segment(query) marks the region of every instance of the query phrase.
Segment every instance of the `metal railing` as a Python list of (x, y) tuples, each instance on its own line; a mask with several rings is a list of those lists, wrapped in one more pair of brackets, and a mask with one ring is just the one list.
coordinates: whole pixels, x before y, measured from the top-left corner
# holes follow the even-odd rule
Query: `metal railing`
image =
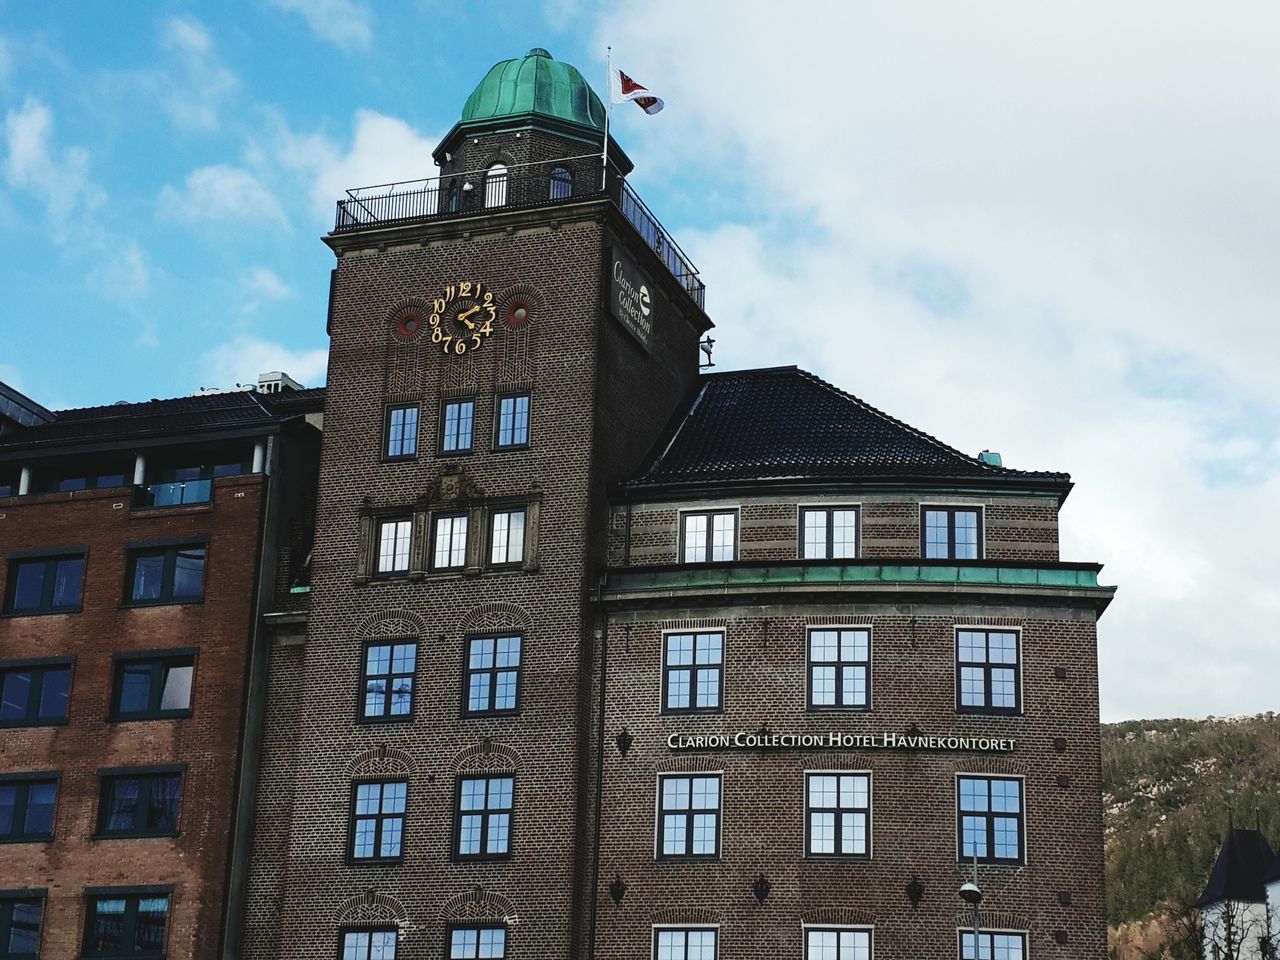
[(338, 201), (334, 233), (415, 221), (488, 214), (501, 210), (540, 207), (576, 200), (609, 197), (700, 308), (705, 308), (705, 286), (692, 262), (622, 176), (611, 166), (607, 187), (601, 189), (600, 155), (590, 155), (458, 173), (445, 176), (347, 190), (347, 198)]
[(212, 479), (207, 479), (190, 480), (158, 483), (141, 484), (135, 487), (135, 506), (148, 507), (170, 506), (210, 502), (212, 495)]

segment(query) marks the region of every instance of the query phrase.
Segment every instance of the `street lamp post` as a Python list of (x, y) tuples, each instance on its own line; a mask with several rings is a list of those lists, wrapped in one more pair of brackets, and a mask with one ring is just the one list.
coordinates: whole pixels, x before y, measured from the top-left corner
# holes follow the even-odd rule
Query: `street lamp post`
[(972, 960), (981, 960), (980, 941), (980, 924), (979, 907), (983, 899), (983, 894), (977, 883), (978, 877), (977, 852), (975, 847), (974, 853), (973, 880), (962, 885), (959, 891), (959, 895), (962, 900), (973, 907), (973, 933), (974, 939)]

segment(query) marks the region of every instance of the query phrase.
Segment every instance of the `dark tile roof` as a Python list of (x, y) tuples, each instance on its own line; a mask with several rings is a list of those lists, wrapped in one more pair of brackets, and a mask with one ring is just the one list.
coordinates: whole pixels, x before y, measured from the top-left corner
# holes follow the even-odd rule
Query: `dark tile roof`
[(1256, 830), (1232, 828), (1228, 833), (1211, 873), (1205, 890), (1194, 906), (1198, 907), (1226, 900), (1245, 902), (1265, 902), (1264, 878), (1275, 860), (1275, 855), (1262, 833)]
[(323, 409), (325, 388), (321, 387), (275, 394), (241, 391), (56, 411), (51, 421), (19, 429), (0, 437), (0, 452), (29, 451), (34, 453), (53, 452), (62, 447), (81, 444), (249, 430)]
[(1066, 473), (1025, 471), (991, 465), (963, 453), (873, 407), (796, 366), (707, 374), (687, 412), (670, 429), (640, 473), (627, 484), (630, 489), (661, 485), (710, 484), (751, 480), (968, 481), (979, 483), (1031, 482), (1066, 489), (1071, 481)]

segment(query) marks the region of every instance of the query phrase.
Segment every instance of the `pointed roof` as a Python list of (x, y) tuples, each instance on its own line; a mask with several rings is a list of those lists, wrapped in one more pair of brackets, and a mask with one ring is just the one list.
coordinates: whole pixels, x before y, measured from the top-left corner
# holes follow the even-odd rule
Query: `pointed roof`
[(1263, 834), (1256, 830), (1232, 828), (1228, 832), (1211, 873), (1205, 890), (1194, 906), (1201, 907), (1226, 900), (1257, 903), (1265, 902), (1264, 878), (1275, 860), (1275, 855)]
[(808, 372), (789, 366), (705, 375), (691, 405), (671, 426), (640, 473), (627, 484), (628, 489), (766, 481), (807, 481), (960, 483), (979, 486), (1040, 486), (1059, 491), (1064, 498), (1071, 485), (1069, 474), (1009, 469), (966, 454), (840, 390)]
[(1275, 882), (1280, 882), (1280, 855), (1278, 855), (1272, 864), (1270, 868), (1263, 877), (1263, 883), (1268, 884)]

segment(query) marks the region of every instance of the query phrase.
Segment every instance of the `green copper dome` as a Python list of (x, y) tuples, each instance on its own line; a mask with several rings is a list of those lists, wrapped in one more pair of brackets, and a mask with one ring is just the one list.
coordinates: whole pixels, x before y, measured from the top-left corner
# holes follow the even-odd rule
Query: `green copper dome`
[(604, 126), (605, 107), (578, 70), (570, 64), (556, 61), (546, 49), (534, 48), (522, 58), (499, 62), (491, 68), (466, 101), (460, 121), (463, 125), (503, 118), (535, 114), (602, 131)]

